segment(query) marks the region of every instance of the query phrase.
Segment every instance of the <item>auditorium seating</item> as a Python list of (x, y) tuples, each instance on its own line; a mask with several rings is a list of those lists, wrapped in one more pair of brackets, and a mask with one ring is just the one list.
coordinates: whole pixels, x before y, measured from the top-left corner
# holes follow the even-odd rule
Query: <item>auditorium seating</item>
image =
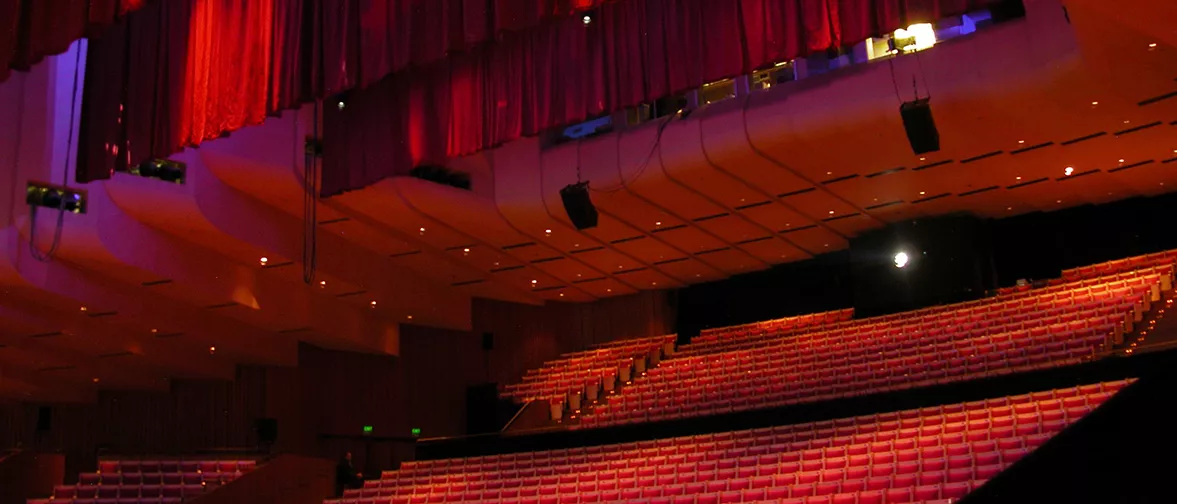
[(623, 502), (650, 504), (716, 504), (746, 502), (768, 502), (784, 504), (871, 504), (929, 502), (961, 498), (1099, 405), (1130, 382), (1125, 380), (926, 408), (775, 427), (600, 446), (456, 459), (410, 462), (327, 504), (421, 504), (462, 502), (548, 504)]
[(519, 402), (527, 402), (535, 400), (546, 400), (556, 403), (563, 403), (567, 394), (582, 394), (587, 389), (602, 387), (606, 390), (612, 390), (615, 380), (629, 381), (631, 372), (643, 372), (648, 358), (656, 360), (671, 352), (675, 338), (674, 334), (660, 336), (616, 341), (597, 345), (587, 350), (563, 354), (556, 359), (545, 362), (541, 368), (529, 370), (520, 383), (505, 386), (501, 395)]
[(621, 391), (582, 415), (579, 428), (684, 418), (869, 394), (1078, 363), (1093, 358), (1117, 335), (1131, 326), (1148, 302), (1158, 300), (1161, 279), (1172, 282), (1172, 265), (1152, 267), (973, 301), (872, 318), (815, 325), (813, 331), (729, 330), (700, 336), (701, 342), (682, 346), (676, 354)]
[(1066, 281), (1082, 280), (1159, 266), (1174, 265), (1177, 261), (1177, 249), (1120, 259), (1106, 262), (1062, 271), (1061, 280)]
[(256, 460), (162, 459), (158, 460), (101, 460), (97, 472), (80, 474), (78, 484), (57, 486), (50, 500), (30, 500), (29, 504), (141, 504), (176, 504), (193, 499), (222, 485), (227, 484), (256, 468)]

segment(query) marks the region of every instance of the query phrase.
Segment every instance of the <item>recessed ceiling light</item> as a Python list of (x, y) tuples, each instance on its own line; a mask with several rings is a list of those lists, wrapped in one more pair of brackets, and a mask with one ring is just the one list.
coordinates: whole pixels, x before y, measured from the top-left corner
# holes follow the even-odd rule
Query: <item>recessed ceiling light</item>
[(407, 315), (407, 320), (412, 320), (413, 318), (413, 316), (411, 315)]
[(618, 265), (618, 269), (622, 269), (623, 267), (623, 265)]
[(216, 350), (216, 347), (214, 346), (210, 346), (209, 349), (209, 353), (211, 354), (215, 354)]
[(1129, 124), (1130, 122), (1130, 120), (1124, 120), (1123, 123), (1125, 124)]
[(582, 274), (578, 273), (576, 276), (579, 278), (582, 277)]
[(696, 279), (697, 278), (701, 277), (701, 274), (695, 274)]
[(1124, 163), (1125, 161), (1126, 160), (1122, 158), (1118, 160), (1118, 163)]
[(268, 263), (268, 258), (266, 257), (260, 257), (259, 260), (260, 264), (265, 265)]
[(374, 307), (377, 305), (377, 301), (374, 300), (370, 302), (370, 304), (373, 308)]
[(158, 332), (157, 329), (153, 328), (152, 330), (151, 328), (151, 333), (155, 334), (156, 333)]
[(920, 161), (924, 161), (927, 159), (924, 157), (920, 157), (919, 159)]
[(1007, 210), (1012, 210), (1012, 207), (1007, 207)]
[(834, 210), (830, 210), (828, 213), (831, 215), (832, 215), (836, 212)]
[(657, 282), (652, 282), (652, 285), (656, 286), (657, 284)]
[(823, 246), (828, 248), (829, 246), (828, 242), (827, 244), (823, 244), (825, 245)]
[(1019, 180), (1023, 179), (1021, 178), (1023, 177), (1018, 176), (1014, 179)]
[(100, 379), (96, 377), (92, 379), (93, 384), (94, 383), (99, 383), (100, 381)]
[(531, 282), (532, 285), (536, 285), (537, 284), (537, 280), (533, 279)]
[(606, 292), (607, 291), (608, 292), (612, 292), (612, 289), (611, 288), (607, 288)]
[(925, 191), (920, 191), (919, 194), (921, 195), (925, 195)]
[(832, 175), (832, 171), (827, 171), (826, 175)]
[(559, 293), (559, 297), (564, 297), (564, 293)]
[(1151, 43), (1147, 46), (1150, 48), (1154, 48), (1157, 47), (1157, 43)]
[(545, 234), (551, 234), (552, 232), (552, 230), (550, 229), (545, 229)]
[(1091, 104), (1092, 105), (1094, 106), (1099, 104), (1099, 102), (1097, 101), (1092, 101)]
[(465, 253), (469, 253), (470, 251), (470, 249), (468, 248), (464, 248), (463, 251)]
[(1056, 200), (1056, 203), (1062, 203), (1062, 200)]
[(1020, 144), (1024, 144), (1025, 142), (1025, 140), (1019, 140), (1018, 143)]
[(661, 226), (661, 221), (656, 221), (655, 224), (657, 226)]
[(89, 309), (85, 306), (81, 306), (80, 309), (80, 311), (84, 312), (88, 310)]
[(1064, 176), (1068, 176), (1072, 175), (1073, 171), (1073, 167), (1067, 166), (1064, 170)]
[(421, 227), (420, 229), (419, 227), (419, 232), (423, 233), (427, 230), (423, 227)]
[(326, 281), (325, 280), (321, 280), (323, 281), (320, 281), (320, 286), (324, 286), (326, 285)]

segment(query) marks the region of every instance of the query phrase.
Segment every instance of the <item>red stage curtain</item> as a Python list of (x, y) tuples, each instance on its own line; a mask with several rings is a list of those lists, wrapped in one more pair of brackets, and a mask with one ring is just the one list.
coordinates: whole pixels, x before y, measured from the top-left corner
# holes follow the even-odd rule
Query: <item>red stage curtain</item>
[(329, 195), (365, 186), (388, 176), (405, 174), (415, 165), (475, 152), (519, 137), (652, 100), (712, 81), (747, 73), (770, 64), (828, 48), (845, 46), (917, 22), (933, 21), (987, 5), (991, 0), (621, 0), (601, 6), (594, 22), (586, 26), (579, 18), (565, 18), (529, 31), (499, 36), (499, 41), (434, 64), (399, 72), (349, 97), (346, 109), (326, 108), (323, 194)]
[(85, 36), (92, 36), (130, 11), (140, 8), (147, 0), (0, 0), (0, 82), (4, 81), (12, 70), (26, 70), (46, 57), (65, 52), (74, 41)]
[[(596, 0), (159, 0), (158, 5), (142, 10), (90, 45), (77, 174), (78, 182), (108, 178), (110, 174), (149, 159), (168, 156), (178, 150), (264, 120), (265, 116), (304, 102), (377, 82), (392, 72), (443, 60), (451, 53), (469, 51), (500, 36), (610, 1)], [(445, 137), (421, 137), (422, 142), (440, 142), (444, 149)], [(407, 140), (407, 133), (389, 132)], [(468, 81), (473, 86), (482, 84), (480, 79)], [(0, 0), (0, 10), (10, 0)], [(66, 0), (35, 0), (50, 3)]]

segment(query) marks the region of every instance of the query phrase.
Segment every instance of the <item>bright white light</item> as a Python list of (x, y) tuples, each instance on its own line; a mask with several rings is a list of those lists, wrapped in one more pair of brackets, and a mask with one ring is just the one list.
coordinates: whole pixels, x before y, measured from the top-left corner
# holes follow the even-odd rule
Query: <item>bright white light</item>
[(591, 24), (592, 20), (592, 16), (588, 15), (584, 15), (582, 19), (584, 24), (586, 25)]
[(910, 43), (904, 47), (898, 48), (904, 52), (923, 50), (934, 46), (937, 40), (934, 28), (930, 23), (922, 23), (909, 26), (907, 29), (899, 29), (894, 32), (894, 38), (898, 40), (910, 39), (914, 39), (914, 43)]
[(1066, 167), (1064, 170), (1064, 175), (1066, 176), (1070, 176), (1074, 172), (1073, 167)]
[(909, 261), (909, 255), (902, 251), (895, 254), (894, 259), (894, 263), (897, 268), (903, 268), (907, 265)]

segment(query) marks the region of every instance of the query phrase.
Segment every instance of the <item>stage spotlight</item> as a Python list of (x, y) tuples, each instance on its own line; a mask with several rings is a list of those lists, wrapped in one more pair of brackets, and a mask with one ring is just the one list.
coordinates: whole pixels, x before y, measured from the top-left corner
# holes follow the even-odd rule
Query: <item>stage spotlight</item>
[(893, 259), (895, 267), (900, 268), (904, 268), (909, 262), (909, 257), (907, 253), (901, 251), (896, 253)]

